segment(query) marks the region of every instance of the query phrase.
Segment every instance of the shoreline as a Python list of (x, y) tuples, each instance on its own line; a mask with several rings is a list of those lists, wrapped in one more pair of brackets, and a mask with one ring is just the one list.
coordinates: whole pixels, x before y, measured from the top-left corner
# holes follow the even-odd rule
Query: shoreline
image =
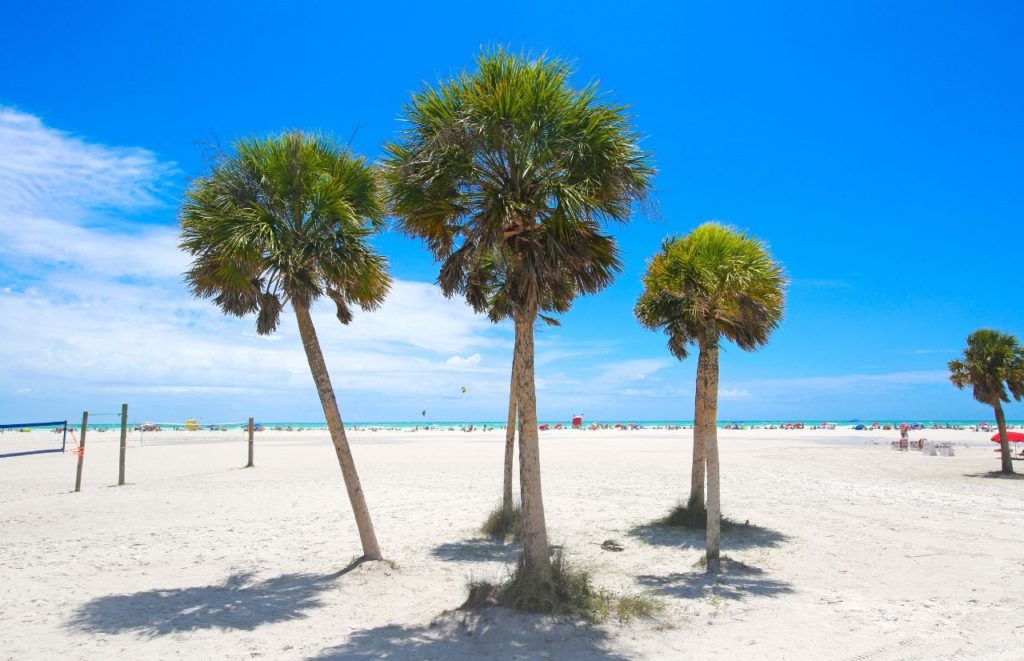
[[(974, 431), (997, 431), (995, 421), (973, 420), (916, 420), (912, 419), (833, 422), (825, 420), (782, 421), (776, 420), (730, 420), (719, 420), (716, 427), (720, 430), (854, 431), (861, 432), (898, 430), (900, 424), (908, 424), (914, 432), (935, 430)], [(345, 422), (346, 431), (473, 431), (506, 430), (506, 421), (437, 421), (431, 422), (409, 421), (363, 421)], [(675, 431), (692, 429), (693, 420), (668, 421), (664, 420), (649, 421), (634, 419), (616, 420), (585, 420), (581, 429), (574, 431), (593, 431), (618, 428), (637, 430)], [(131, 421), (128, 430), (138, 433), (142, 424), (159, 426), (157, 431), (198, 432), (246, 430), (247, 422), (208, 424), (198, 421), (199, 430), (187, 430), (184, 423), (146, 422)], [(323, 431), (327, 429), (326, 422), (271, 421), (264, 422), (257, 420), (255, 424), (259, 432)], [(571, 423), (563, 420), (539, 420), (541, 431), (572, 429)], [(105, 432), (120, 429), (120, 423), (97, 423), (89, 422), (89, 431)], [(1024, 429), (1024, 420), (1007, 420), (1007, 429)], [(72, 420), (68, 420), (68, 429), (81, 427)], [(17, 433), (19, 429), (5, 429), (1, 433)], [(53, 431), (47, 427), (32, 430)]]

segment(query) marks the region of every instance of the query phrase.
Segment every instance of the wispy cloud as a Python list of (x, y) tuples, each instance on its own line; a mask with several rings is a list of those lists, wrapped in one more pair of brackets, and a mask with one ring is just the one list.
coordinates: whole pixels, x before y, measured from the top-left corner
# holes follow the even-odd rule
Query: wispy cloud
[[(173, 205), (168, 194), (178, 170), (148, 150), (107, 147), (47, 127), (38, 118), (6, 108), (0, 111), (0, 248), (4, 264), (0, 272), (0, 365), (0, 389), (32, 399), (37, 407), (109, 396), (160, 399), (169, 407), (176, 398), (192, 406), (210, 394), (315, 400), (307, 365), (292, 319), (287, 316), (280, 331), (269, 339), (255, 335), (253, 319), (225, 318), (211, 303), (191, 299), (180, 278), (188, 260), (178, 249)], [(446, 299), (433, 284), (398, 280), (381, 310), (359, 315), (348, 328), (337, 323), (329, 306), (318, 306), (313, 312), (337, 390), (364, 393), (381, 401), (380, 394), (416, 396), (457, 392), (468, 371), (479, 384), (475, 392), (507, 390), (507, 373), (500, 359), (488, 360), (488, 352), (510, 353), (509, 329), (492, 325), (458, 301)], [(19, 412), (33, 402), (7, 400), (0, 407)], [(140, 214), (158, 217), (147, 223), (129, 222)]]
[(754, 380), (747, 382), (754, 385), (775, 389), (796, 388), (812, 391), (817, 390), (840, 390), (853, 391), (860, 389), (883, 386), (930, 385), (944, 383), (948, 380), (948, 372), (941, 370), (930, 370), (926, 371), (906, 371), (872, 374), (865, 373), (840, 375), (830, 375)]
[(853, 289), (853, 284), (847, 281), (839, 279), (805, 278), (793, 278), (791, 281), (791, 286), (799, 288), (845, 289)]
[(957, 350), (953, 349), (917, 349), (912, 351), (913, 354), (918, 355), (941, 354), (955, 354)]
[(0, 161), (0, 200), (7, 211), (35, 212), (42, 208), (61, 211), (66, 216), (81, 216), (87, 209), (102, 208), (128, 209), (156, 205), (167, 196), (170, 186), (170, 176), (178, 171), (174, 163), (161, 162), (153, 152), (139, 148), (116, 148), (92, 143), (47, 126), (38, 117), (0, 106), (0, 142), (4, 156)]
[(596, 379), (602, 382), (612, 384), (643, 381), (671, 365), (672, 361), (667, 358), (641, 358), (601, 364)]

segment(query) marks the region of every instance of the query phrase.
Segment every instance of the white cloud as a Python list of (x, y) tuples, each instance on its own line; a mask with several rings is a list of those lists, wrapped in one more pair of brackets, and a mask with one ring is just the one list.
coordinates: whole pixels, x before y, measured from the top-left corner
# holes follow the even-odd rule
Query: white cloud
[(446, 361), (447, 365), (457, 368), (473, 368), (478, 367), (482, 359), (481, 354), (477, 353), (465, 358), (463, 358), (457, 355), (450, 358)]
[(152, 151), (138, 148), (115, 148), (91, 143), (44, 125), (40, 118), (8, 108), (0, 108), (0, 152), (4, 155), (0, 162), (0, 199), (7, 210), (37, 210), (43, 207), (60, 210), (73, 216), (80, 216), (85, 210), (98, 207), (131, 208), (156, 205), (167, 189), (168, 176), (177, 171), (174, 163), (162, 163)]
[[(316, 401), (308, 366), (291, 315), (285, 315), (280, 331), (267, 339), (254, 334), (254, 319), (225, 318), (210, 302), (192, 299), (180, 278), (188, 259), (178, 250), (174, 206), (166, 194), (176, 170), (147, 150), (110, 148), (47, 127), (36, 117), (0, 108), (0, 306), (0, 365), (0, 390), (35, 399), (37, 407), (108, 397), (198, 402), (211, 397), (262, 397), (279, 401)], [(318, 332), (339, 398), (357, 391), (384, 402), (381, 395), (418, 397), (458, 392), (472, 369), (474, 394), (496, 393), (507, 389), (508, 328), (495, 326), (459, 301), (446, 299), (433, 284), (397, 280), (380, 311), (358, 314), (352, 324), (342, 328), (327, 303), (313, 309)], [(0, 402), (0, 416), (21, 412), (30, 402)], [(124, 219), (146, 213), (154, 222), (133, 224)], [(497, 350), (496, 360), (485, 361), (485, 352)]]

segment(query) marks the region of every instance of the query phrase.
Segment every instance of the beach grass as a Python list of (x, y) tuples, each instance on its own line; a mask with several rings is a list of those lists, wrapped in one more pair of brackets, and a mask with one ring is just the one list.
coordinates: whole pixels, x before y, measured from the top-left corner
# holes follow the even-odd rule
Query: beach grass
[(617, 600), (616, 611), (618, 620), (623, 623), (638, 619), (649, 619), (662, 612), (666, 608), (663, 600), (646, 593), (623, 595)]
[(510, 515), (504, 510), (500, 502), (488, 515), (480, 529), (481, 533), (493, 539), (505, 541), (520, 539), (522, 531), (522, 511), (519, 505), (515, 505)]
[[(652, 522), (653, 525), (669, 527), (679, 527), (697, 530), (705, 530), (707, 526), (707, 514), (706, 509), (693, 514), (686, 503), (678, 503), (665, 516)], [(720, 525), (722, 531), (735, 530), (752, 527), (749, 521), (742, 523), (733, 520), (723, 514)]]
[(507, 580), (500, 585), (484, 581), (471, 581), (467, 586), (468, 596), (461, 608), (468, 609), (501, 605), (529, 612), (549, 615), (580, 618), (591, 624), (604, 622), (614, 614), (621, 622), (651, 617), (663, 610), (664, 604), (658, 599), (646, 593), (618, 596), (608, 590), (595, 587), (589, 571), (568, 561), (560, 549), (551, 557), (552, 572), (549, 580), (539, 579), (527, 571), (521, 558)]

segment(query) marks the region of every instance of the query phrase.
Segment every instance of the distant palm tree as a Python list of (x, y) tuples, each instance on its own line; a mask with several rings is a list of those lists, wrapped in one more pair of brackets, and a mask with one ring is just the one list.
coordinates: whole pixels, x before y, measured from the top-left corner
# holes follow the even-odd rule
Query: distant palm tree
[(476, 70), (416, 93), (404, 112), (408, 126), (397, 143), (389, 145), (385, 166), (390, 185), (393, 211), (405, 233), (422, 239), (442, 265), (438, 281), (446, 295), (462, 294), (476, 311), (490, 312), (491, 283), (477, 277), (482, 260), (502, 260), (503, 294), (515, 326), (516, 401), (520, 426), (520, 477), (523, 514), (523, 571), (542, 582), (552, 575), (541, 488), (534, 368), (534, 323), (546, 299), (564, 301), (601, 290), (609, 284), (620, 267), (616, 243), (601, 231), (601, 221), (625, 222), (631, 217), (631, 204), (646, 196), (653, 174), (647, 155), (639, 149), (624, 109), (600, 100), (594, 85), (577, 90), (569, 85), (570, 67), (559, 59), (531, 59), (499, 49), (479, 56)]
[(1006, 421), (1001, 402), (1020, 401), (1024, 396), (1024, 349), (1015, 336), (990, 329), (979, 329), (970, 334), (961, 360), (953, 360), (948, 363), (951, 381), (959, 390), (971, 385), (975, 400), (993, 407), (1000, 436), (1001, 469), (1004, 474), (1014, 473), (1007, 435)]
[(196, 180), (188, 190), (180, 213), (182, 248), (194, 258), (185, 276), (195, 296), (212, 299), (225, 313), (240, 317), (255, 312), (257, 333), (265, 335), (276, 331), (284, 305), (291, 304), (297, 319), (299, 332), (323, 408), (356, 521), (365, 559), (382, 558), (310, 312), (313, 302), (325, 295), (335, 303), (339, 322), (347, 325), (352, 319), (352, 304), (368, 311), (379, 306), (391, 286), (386, 259), (375, 252), (366, 240), (383, 224), (384, 202), (380, 183), (371, 165), (325, 138), (291, 131), (274, 137), (239, 141), (234, 154), (221, 157), (208, 176)]
[[(683, 238), (674, 237), (665, 240), (660, 251), (651, 259), (644, 280), (644, 289), (635, 307), (636, 318), (647, 328), (665, 330), (670, 352), (681, 360), (687, 358), (689, 345), (696, 344), (699, 350), (697, 368), (694, 421), (694, 449), (688, 510), (695, 524), (707, 523), (707, 568), (713, 572), (719, 569), (720, 523), (720, 487), (717, 436), (717, 405), (719, 381), (719, 346), (723, 337), (748, 352), (763, 346), (782, 319), (786, 282), (780, 266), (773, 260), (762, 242), (717, 223), (705, 223)], [(704, 504), (704, 477), (707, 472), (707, 509)]]

